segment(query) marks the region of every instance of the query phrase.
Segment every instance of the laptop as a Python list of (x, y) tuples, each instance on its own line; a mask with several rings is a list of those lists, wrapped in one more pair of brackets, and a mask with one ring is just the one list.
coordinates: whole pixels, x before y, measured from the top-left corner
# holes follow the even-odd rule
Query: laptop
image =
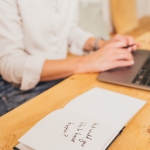
[(98, 80), (110, 83), (122, 85), (132, 87), (146, 90), (150, 90), (150, 51), (142, 50), (138, 50), (135, 52), (133, 52), (133, 56), (134, 56), (135, 63), (133, 66), (129, 67), (117, 68), (103, 72), (98, 75)]

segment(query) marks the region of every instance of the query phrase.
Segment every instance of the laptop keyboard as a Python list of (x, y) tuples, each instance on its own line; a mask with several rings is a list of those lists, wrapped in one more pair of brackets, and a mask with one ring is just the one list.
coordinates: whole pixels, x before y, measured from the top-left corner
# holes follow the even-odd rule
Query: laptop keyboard
[(138, 73), (132, 82), (133, 83), (143, 85), (150, 86), (150, 56), (145, 63), (139, 71)]

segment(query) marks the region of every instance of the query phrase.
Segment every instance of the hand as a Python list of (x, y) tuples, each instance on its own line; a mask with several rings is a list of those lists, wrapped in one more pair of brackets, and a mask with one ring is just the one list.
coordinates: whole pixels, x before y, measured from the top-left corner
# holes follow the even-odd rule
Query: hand
[(121, 48), (123, 47), (127, 44), (127, 40), (117, 40), (116, 36), (115, 38), (110, 41), (104, 46), (99, 50), (94, 53), (91, 54), (83, 57), (82, 60), (82, 71), (79, 72), (100, 72), (115, 68), (117, 67), (121, 67), (130, 66), (134, 64), (133, 56), (132, 56), (131, 52), (126, 50), (127, 49)]
[(113, 42), (120, 41), (125, 41), (125, 43), (126, 45), (122, 47), (125, 47), (129, 45), (134, 45), (132, 46), (127, 48), (127, 50), (132, 51), (137, 51), (135, 50), (139, 47), (139, 43), (138, 45), (133, 38), (134, 37), (129, 36), (125, 36), (118, 34), (114, 36), (110, 41), (112, 42), (115, 41)]
[(134, 39), (132, 38), (134, 37), (129, 36), (125, 36), (117, 34), (117, 35), (114, 36), (111, 40), (107, 41), (103, 40), (105, 41), (101, 40), (100, 39), (99, 46), (100, 48), (106, 45), (107, 44), (111, 43), (110, 42), (125, 41), (125, 45), (123, 47), (129, 46), (130, 45), (134, 45), (128, 48), (127, 49), (127, 50), (132, 51), (136, 51), (136, 50), (140, 45), (136, 43)]

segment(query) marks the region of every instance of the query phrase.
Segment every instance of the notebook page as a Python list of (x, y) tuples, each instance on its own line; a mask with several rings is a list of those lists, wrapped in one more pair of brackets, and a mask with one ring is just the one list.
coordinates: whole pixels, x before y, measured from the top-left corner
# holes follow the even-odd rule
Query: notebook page
[(22, 137), (18, 141), (34, 149), (39, 150), (63, 150), (61, 149), (68, 150), (92, 150), (90, 149), (98, 150), (102, 150), (103, 146), (106, 145), (107, 141), (109, 141), (112, 136), (116, 135), (119, 131), (112, 127), (99, 122), (97, 122), (89, 118), (61, 109), (54, 112), (50, 114), (43, 119), (38, 123)]
[(65, 106), (65, 109), (75, 112), (105, 123), (109, 125), (113, 126), (119, 129), (122, 129), (131, 118), (146, 104), (146, 101), (141, 100), (131, 97), (117, 93), (106, 90), (97, 87), (90, 90), (74, 99), (69, 103)]

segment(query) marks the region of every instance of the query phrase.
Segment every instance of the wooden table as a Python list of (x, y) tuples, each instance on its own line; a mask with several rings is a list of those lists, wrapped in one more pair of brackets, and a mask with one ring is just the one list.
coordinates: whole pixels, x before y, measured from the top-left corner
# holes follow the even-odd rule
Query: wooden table
[[(93, 74), (78, 74), (74, 75), (40, 95), (27, 102), (21, 106), (1, 117), (0, 118), (0, 150), (12, 150), (12, 147), (17, 144), (18, 139), (25, 133), (34, 125), (41, 119), (48, 114), (56, 109), (64, 107), (67, 103), (80, 94), (94, 87), (99, 87), (110, 90), (144, 100), (148, 101), (147, 105), (136, 115), (124, 130), (122, 134), (116, 139), (109, 149), (110, 150), (150, 150), (150, 92), (148, 91), (142, 90), (110, 84), (105, 83), (97, 81), (97, 73)], [(150, 32), (141, 36), (137, 39), (141, 44), (143, 48), (150, 49)]]

